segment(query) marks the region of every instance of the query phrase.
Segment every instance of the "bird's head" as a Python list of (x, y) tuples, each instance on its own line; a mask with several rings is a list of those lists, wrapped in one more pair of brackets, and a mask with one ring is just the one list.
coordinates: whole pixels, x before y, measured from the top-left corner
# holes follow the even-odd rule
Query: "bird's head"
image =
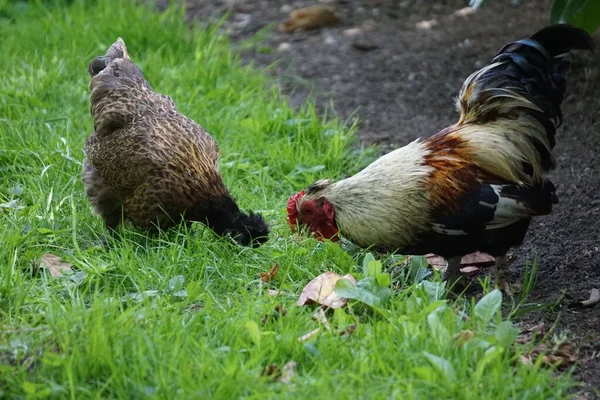
[(115, 43), (112, 44), (104, 56), (95, 57), (88, 65), (88, 73), (92, 78), (101, 73), (112, 75), (116, 77), (129, 77), (127, 78), (138, 77), (143, 78), (143, 74), (139, 67), (131, 61), (125, 43), (122, 38), (118, 38)]
[(291, 230), (295, 232), (297, 228), (301, 228), (308, 227), (312, 235), (319, 240), (328, 239), (335, 241), (339, 240), (338, 233), (338, 228), (335, 219), (335, 210), (333, 204), (330, 203), (323, 194), (323, 190), (327, 188), (332, 182), (328, 180), (321, 180), (308, 187), (306, 191), (302, 191), (290, 197), (287, 204), (288, 222)]

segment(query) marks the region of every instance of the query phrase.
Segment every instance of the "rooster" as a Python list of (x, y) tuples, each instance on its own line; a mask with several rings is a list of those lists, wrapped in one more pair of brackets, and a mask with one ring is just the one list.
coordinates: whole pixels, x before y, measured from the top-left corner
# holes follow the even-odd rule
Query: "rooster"
[(206, 223), (217, 235), (230, 235), (242, 245), (258, 245), (266, 240), (269, 232), (268, 226), (260, 214), (242, 212), (232, 198), (218, 171), (218, 147), (214, 140), (200, 125), (178, 112), (170, 97), (154, 92), (144, 78), (142, 71), (131, 61), (124, 42), (119, 38), (102, 57), (97, 57), (90, 62), (88, 69), (91, 79), (90, 111), (94, 121), (94, 132), (87, 139), (85, 145), (85, 159), (82, 177), (88, 198), (111, 232), (125, 219), (144, 229), (154, 231), (171, 227), (182, 220)]
[(542, 29), (529, 38), (510, 43), (503, 47), (491, 62), (467, 78), (463, 85), (456, 103), (460, 116), (458, 122), (424, 140), (418, 140), (383, 156), (355, 175), (337, 182), (320, 180), (290, 198), (287, 205), (288, 221), (292, 229), (305, 226), (319, 239), (338, 240), (340, 233), (361, 247), (371, 247), (381, 251), (397, 251), (407, 254), (437, 253), (449, 260), (444, 279), (460, 284), (460, 261), (462, 256), (477, 251), (485, 252), (495, 257), (496, 284), (510, 295), (509, 264), (508, 250), (522, 243), (532, 217), (549, 214), (558, 201), (555, 186), (545, 176), (553, 166), (551, 151), (555, 145), (555, 133), (562, 121), (560, 106), (566, 87), (566, 76), (569, 63), (560, 57), (572, 49), (594, 50), (594, 41), (584, 30), (567, 24), (556, 24)]

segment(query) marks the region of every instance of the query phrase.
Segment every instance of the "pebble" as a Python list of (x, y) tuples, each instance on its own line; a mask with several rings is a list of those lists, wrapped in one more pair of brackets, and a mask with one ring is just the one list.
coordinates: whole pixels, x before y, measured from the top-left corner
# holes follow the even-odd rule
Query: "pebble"
[(351, 37), (354, 36), (360, 35), (362, 32), (363, 31), (359, 28), (350, 28), (343, 31), (343, 35)]
[(431, 20), (428, 20), (419, 22), (415, 24), (415, 27), (418, 29), (430, 29), (435, 26), (438, 25), (438, 21), (435, 19)]
[(372, 19), (367, 19), (362, 23), (361, 28), (366, 31), (373, 31), (377, 27), (377, 23)]
[(476, 12), (476, 11), (474, 8), (470, 7), (465, 7), (454, 12), (455, 17), (456, 16), (460, 16), (464, 17), (472, 14)]
[(352, 45), (355, 49), (363, 51), (369, 51), (377, 48), (378, 46), (371, 38), (365, 35), (360, 35), (355, 37), (352, 43)]
[(278, 52), (283, 52), (291, 50), (292, 46), (291, 44), (286, 42), (281, 42), (277, 49)]
[(293, 10), (292, 6), (291, 6), (287, 4), (282, 6), (281, 5), (280, 11), (281, 13), (288, 14), (292, 12)]
[(336, 44), (337, 41), (336, 40), (333, 36), (329, 35), (325, 37), (324, 42), (325, 44), (330, 45)]

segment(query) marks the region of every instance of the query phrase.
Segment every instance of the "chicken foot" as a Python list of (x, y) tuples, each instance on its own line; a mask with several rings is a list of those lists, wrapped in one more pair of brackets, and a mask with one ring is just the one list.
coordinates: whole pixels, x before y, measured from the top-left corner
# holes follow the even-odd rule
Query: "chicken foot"
[(469, 279), (463, 276), (462, 275), (460, 270), (462, 257), (453, 257), (448, 259), (447, 258), (448, 266), (444, 274), (443, 275), (443, 279), (448, 282), (450, 286), (450, 290), (456, 293), (459, 293), (471, 291), (475, 289), (474, 283)]
[(505, 254), (504, 255), (495, 257), (495, 271), (496, 283), (497, 287), (501, 289), (505, 294), (512, 297), (516, 289), (517, 293), (519, 291), (518, 285), (514, 284), (511, 285), (509, 267), (515, 260), (517, 256)]

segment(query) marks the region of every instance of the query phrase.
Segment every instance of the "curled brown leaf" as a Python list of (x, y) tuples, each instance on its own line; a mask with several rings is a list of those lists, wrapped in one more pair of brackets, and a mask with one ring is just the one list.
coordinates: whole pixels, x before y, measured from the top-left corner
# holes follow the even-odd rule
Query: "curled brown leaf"
[(319, 327), (310, 332), (304, 335), (299, 338), (298, 339), (299, 342), (305, 342), (309, 340), (320, 332), (321, 328)]
[(355, 331), (357, 327), (357, 324), (353, 324), (351, 325), (350, 325), (345, 329), (338, 332), (339, 336), (343, 336), (346, 335), (351, 336)]
[(452, 342), (457, 344), (459, 347), (464, 345), (467, 342), (471, 340), (475, 337), (474, 333), (470, 330), (464, 330), (455, 334), (452, 338)]
[(61, 258), (57, 256), (50, 253), (46, 253), (41, 257), (40, 268), (43, 269), (47, 269), (53, 277), (57, 277), (61, 276), (65, 272), (72, 272), (72, 264), (63, 262)]
[(278, 273), (280, 268), (278, 264), (274, 264), (271, 268), (267, 273), (263, 272), (260, 273), (260, 277), (263, 282), (267, 283), (271, 281), (276, 277)]
[(352, 275), (348, 274), (343, 277), (334, 272), (328, 271), (318, 276), (312, 280), (305, 286), (297, 303), (299, 306), (317, 303), (333, 309), (340, 308), (346, 305), (347, 299), (339, 295), (335, 291), (335, 285), (338, 280), (344, 278), (356, 285), (356, 281)]
[(330, 331), (331, 327), (328, 320), (326, 315), (322, 307), (321, 307), (319, 308), (318, 308), (314, 314), (313, 313), (312, 319), (321, 323), (325, 328), (326, 329)]

